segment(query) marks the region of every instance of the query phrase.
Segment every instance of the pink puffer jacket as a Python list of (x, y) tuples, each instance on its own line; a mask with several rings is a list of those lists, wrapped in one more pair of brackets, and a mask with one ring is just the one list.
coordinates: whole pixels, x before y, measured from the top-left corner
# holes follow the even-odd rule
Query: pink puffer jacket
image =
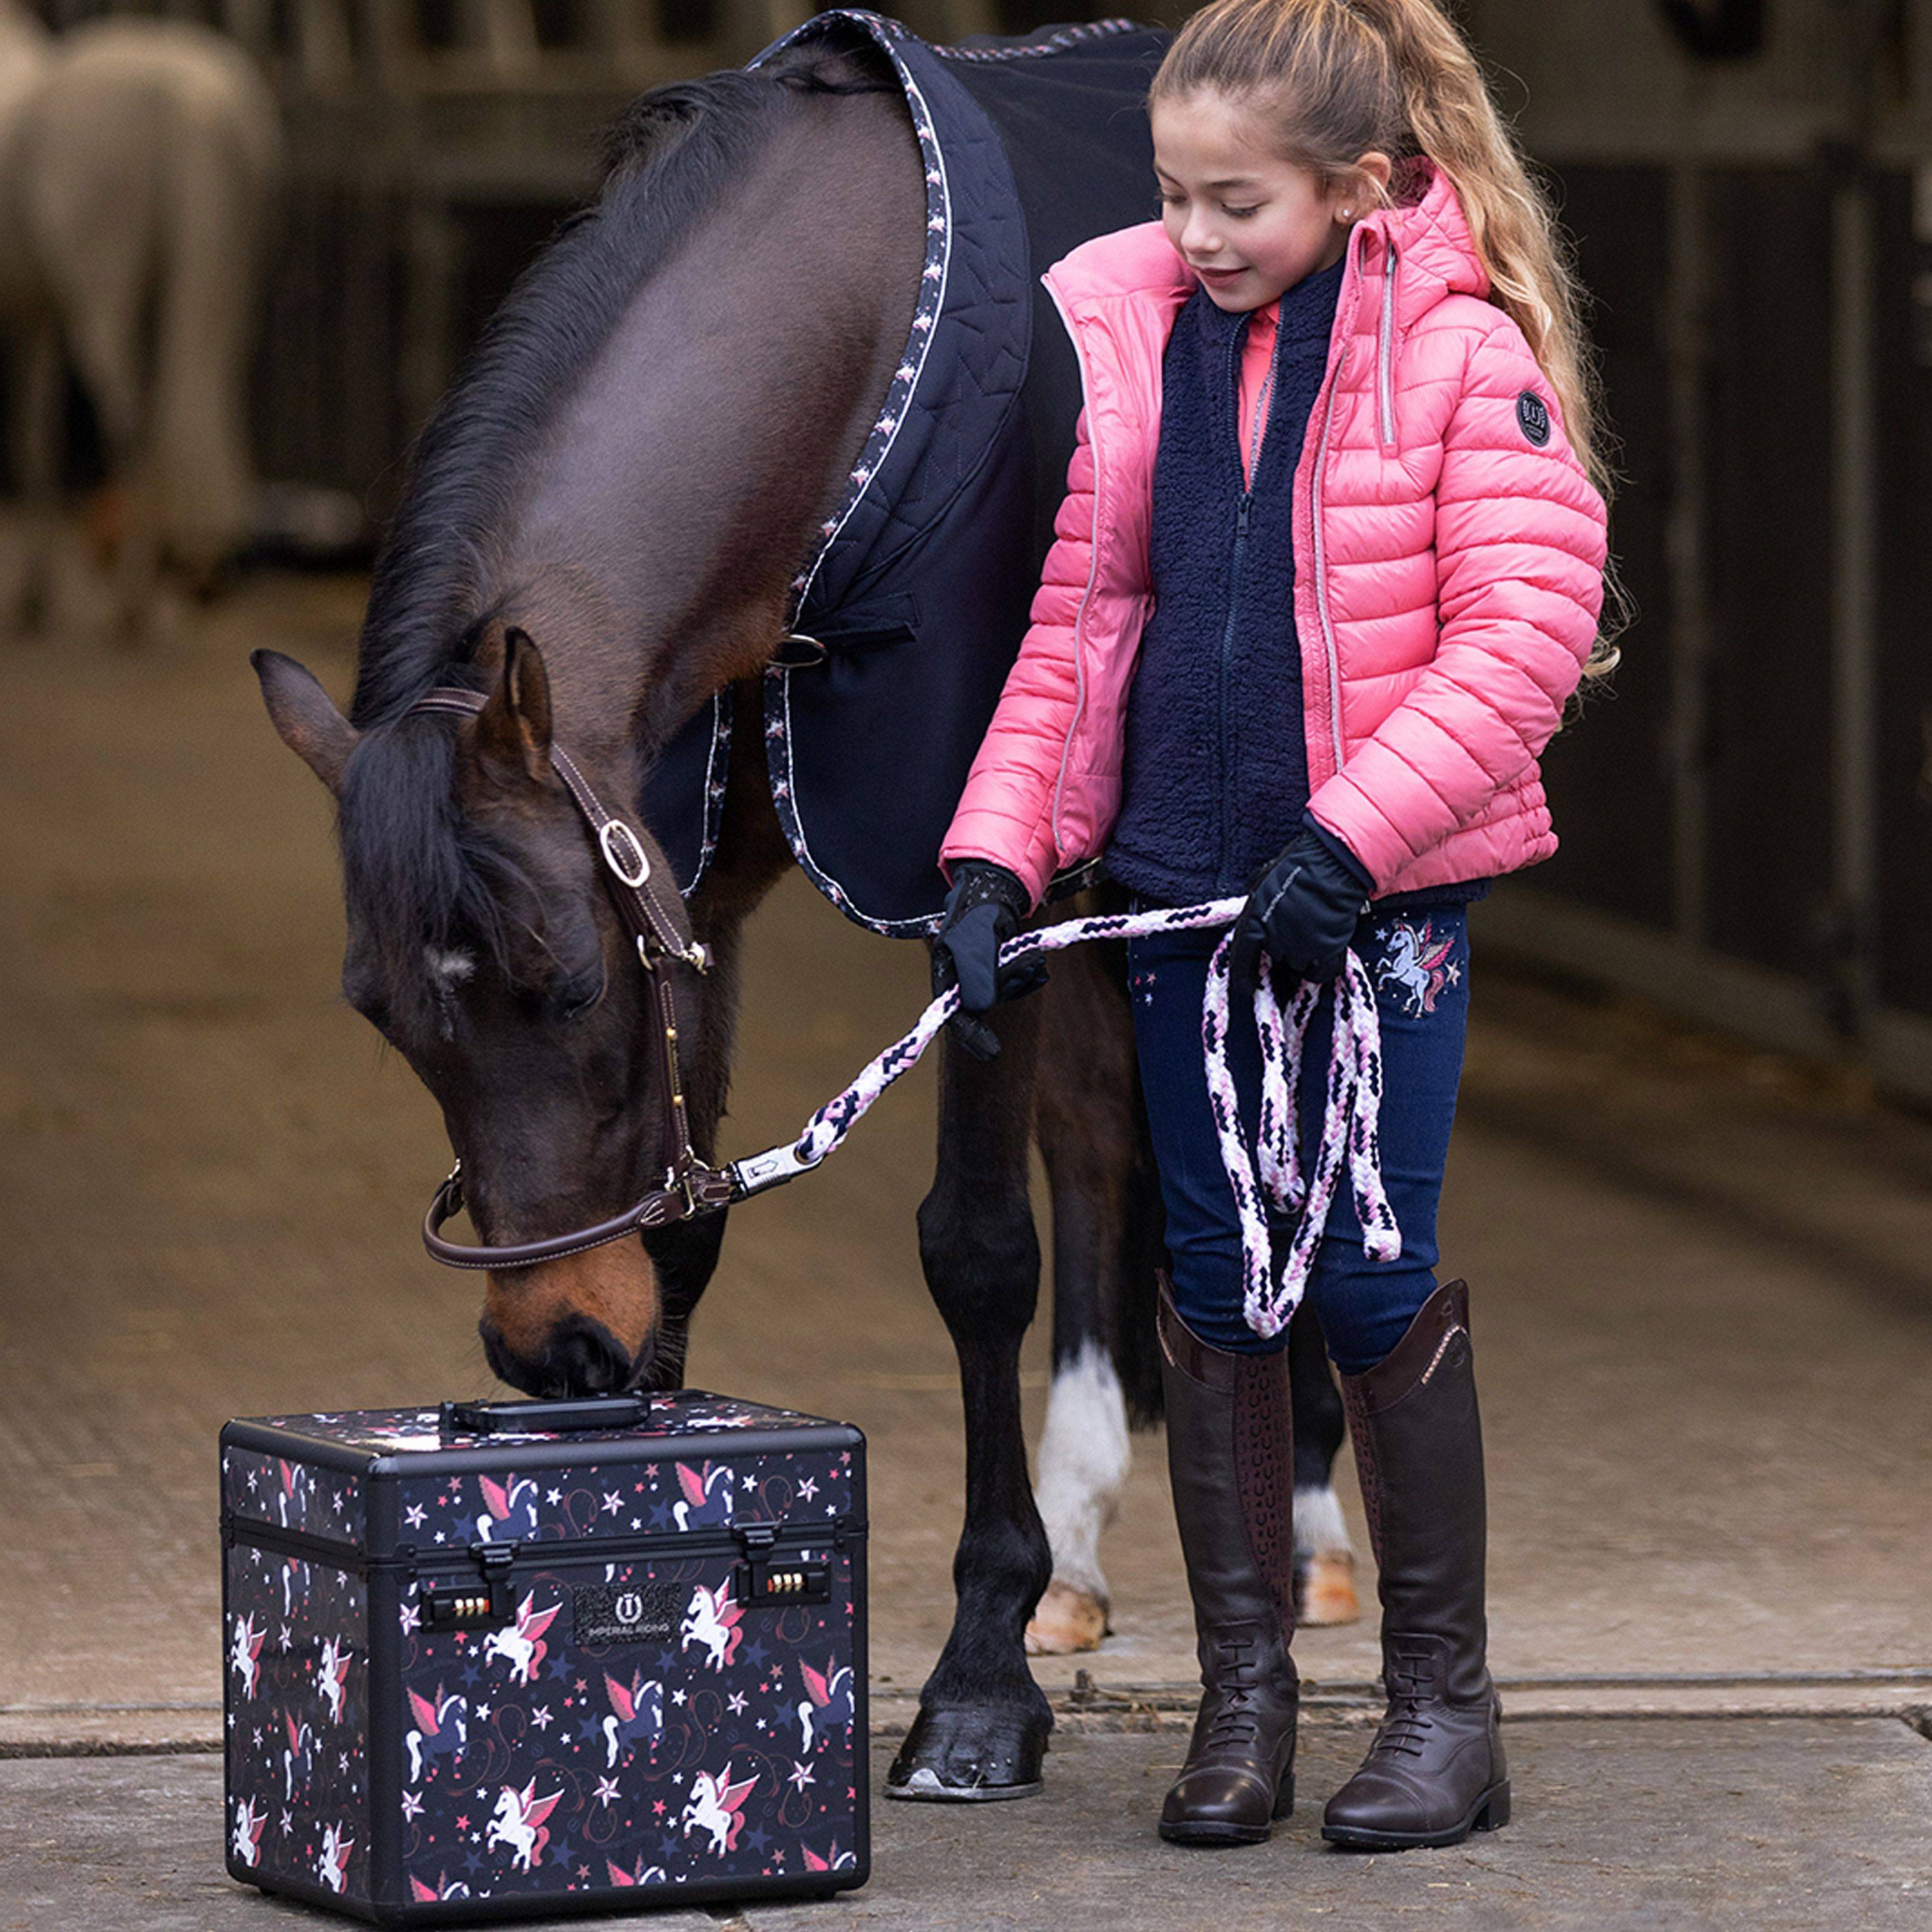
[[(1537, 765), (1596, 634), (1606, 556), (1605, 505), (1568, 444), (1556, 399), (1516, 323), (1484, 298), (1490, 285), (1448, 178), (1435, 170), (1419, 202), (1361, 219), (1351, 232), (1328, 362), (1294, 482), (1296, 599), (1312, 812), (1361, 860), (1379, 895), (1508, 872), (1547, 857), (1557, 847)], [(1163, 352), (1174, 316), (1196, 282), (1156, 220), (1093, 238), (1054, 264), (1043, 277), (1074, 339), (1084, 383), (1078, 440), (1030, 627), (943, 845), (942, 862), (974, 856), (1008, 866), (1039, 898), (1053, 872), (1102, 850), (1120, 807), (1126, 698), (1153, 596), (1149, 567), (1150, 493), (1160, 428)]]

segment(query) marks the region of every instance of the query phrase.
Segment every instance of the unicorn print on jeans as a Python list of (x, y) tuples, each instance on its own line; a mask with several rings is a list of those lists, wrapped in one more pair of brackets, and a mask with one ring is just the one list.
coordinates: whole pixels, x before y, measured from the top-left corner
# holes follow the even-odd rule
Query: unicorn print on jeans
[(1460, 969), (1450, 958), (1455, 936), (1438, 937), (1432, 922), (1425, 919), (1419, 931), (1410, 920), (1399, 918), (1388, 928), (1385, 956), (1376, 973), (1378, 987), (1393, 992), (1395, 1000), (1412, 1018), (1434, 1012), (1437, 999), (1445, 987), (1456, 983)]

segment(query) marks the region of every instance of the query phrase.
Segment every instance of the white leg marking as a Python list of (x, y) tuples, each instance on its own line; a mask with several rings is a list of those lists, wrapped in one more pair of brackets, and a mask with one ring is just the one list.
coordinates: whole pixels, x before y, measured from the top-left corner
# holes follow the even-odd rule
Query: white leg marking
[(1055, 1578), (1107, 1601), (1107, 1588), (1098, 1562), (1099, 1535), (1114, 1516), (1132, 1460), (1123, 1394), (1111, 1360), (1102, 1345), (1090, 1340), (1054, 1378), (1037, 1454), (1036, 1502), (1052, 1544)]
[(1293, 1502), (1294, 1547), (1298, 1552), (1307, 1554), (1324, 1551), (1352, 1552), (1352, 1546), (1336, 1492), (1332, 1486), (1296, 1487)]

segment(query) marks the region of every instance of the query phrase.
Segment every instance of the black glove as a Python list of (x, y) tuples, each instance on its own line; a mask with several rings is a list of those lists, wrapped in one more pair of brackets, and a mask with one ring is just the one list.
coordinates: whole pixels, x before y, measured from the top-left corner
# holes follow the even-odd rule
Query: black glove
[(1232, 983), (1252, 989), (1256, 983), (1264, 952), (1274, 964), (1305, 980), (1324, 983), (1338, 976), (1373, 882), (1358, 866), (1340, 856), (1340, 842), (1304, 828), (1261, 874), (1234, 928), (1229, 962)]
[(1008, 868), (989, 861), (962, 858), (955, 865), (941, 926), (933, 943), (931, 984), (936, 998), (956, 983), (960, 989), (960, 1010), (950, 1024), (960, 1045), (982, 1060), (997, 1057), (1000, 1044), (992, 1028), (980, 1016), (996, 1004), (1034, 992), (1047, 979), (1044, 959), (1036, 952), (1000, 968), (997, 963), (999, 948), (1017, 934), (1021, 922), (1032, 909), (1031, 897), (1022, 881)]

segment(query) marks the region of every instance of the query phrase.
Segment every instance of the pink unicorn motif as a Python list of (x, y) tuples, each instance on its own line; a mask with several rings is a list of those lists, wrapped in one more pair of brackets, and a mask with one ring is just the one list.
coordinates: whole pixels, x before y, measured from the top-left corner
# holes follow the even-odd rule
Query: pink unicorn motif
[(801, 1730), (802, 1748), (809, 1754), (823, 1738), (850, 1722), (854, 1715), (852, 1667), (847, 1666), (834, 1666), (835, 1660), (829, 1659), (826, 1672), (820, 1673), (800, 1659), (800, 1669), (808, 1697), (794, 1707)]
[(604, 1719), (601, 1727), (607, 1744), (607, 1769), (616, 1768), (620, 1751), (626, 1746), (652, 1744), (662, 1732), (664, 1705), (662, 1682), (643, 1678), (641, 1670), (634, 1670), (628, 1683), (621, 1682), (606, 1672), (603, 1680), (614, 1712)]
[(252, 1796), (245, 1801), (238, 1802), (231, 1844), (232, 1855), (241, 1864), (252, 1868), (259, 1862), (260, 1840), (268, 1815), (266, 1810), (256, 1815)]
[(1457, 969), (1448, 962), (1454, 945), (1454, 934), (1438, 940), (1431, 921), (1425, 920), (1420, 932), (1407, 920), (1395, 921), (1388, 934), (1388, 955), (1376, 974), (1378, 987), (1393, 987), (1404, 1010), (1412, 1017), (1433, 1012), (1437, 998), (1445, 986), (1454, 982)]
[(462, 1882), (449, 1881), (446, 1872), (440, 1872), (433, 1886), (411, 1873), (410, 1879), (412, 1899), (414, 1902), (427, 1903), (454, 1899), (467, 1899), (470, 1895), (468, 1886)]
[(322, 1847), (318, 1858), (318, 1873), (324, 1886), (339, 1894), (344, 1891), (347, 1863), (354, 1840), (346, 1834), (346, 1826), (326, 1826)]
[(828, 1855), (822, 1858), (813, 1852), (809, 1846), (800, 1845), (806, 1870), (814, 1871), (824, 1871), (856, 1868), (856, 1855), (850, 1850), (842, 1852), (834, 1840), (830, 1846)]
[(486, 1847), (501, 1844), (512, 1846), (514, 1862), (526, 1874), (532, 1873), (550, 1838), (546, 1822), (563, 1795), (562, 1788), (540, 1798), (536, 1796), (535, 1779), (520, 1790), (502, 1786), (486, 1838)]
[(681, 1628), (680, 1651), (690, 1648), (694, 1642), (704, 1646), (710, 1652), (709, 1663), (714, 1670), (721, 1672), (734, 1660), (745, 1633), (740, 1627), (743, 1606), (731, 1600), (729, 1580), (720, 1583), (715, 1591), (700, 1582), (695, 1587)]
[(433, 1760), (446, 1756), (451, 1760), (452, 1771), (466, 1748), (467, 1714), (466, 1701), (460, 1694), (447, 1694), (440, 1683), (433, 1698), (427, 1698), (412, 1688), (407, 1689), (407, 1700), (417, 1726), (406, 1733), (404, 1742), (410, 1758), (410, 1783), (420, 1782)]
[(628, 1870), (607, 1858), (606, 1863), (611, 1883), (615, 1886), (634, 1887), (654, 1882), (664, 1882), (668, 1874), (662, 1865), (645, 1866), (643, 1854), (640, 1854), (634, 1868)]
[(492, 1631), (484, 1642), (485, 1658), (500, 1658), (510, 1663), (513, 1678), (526, 1687), (533, 1683), (537, 1670), (548, 1649), (542, 1637), (562, 1608), (560, 1602), (540, 1612), (533, 1612), (534, 1592), (526, 1594), (518, 1607), (514, 1628)]
[(700, 1768), (694, 1774), (694, 1791), (682, 1815), (682, 1834), (688, 1836), (694, 1827), (710, 1833), (712, 1852), (718, 1856), (735, 1850), (744, 1823), (743, 1808), (757, 1781), (757, 1773), (740, 1784), (731, 1782), (731, 1766), (729, 1760), (716, 1778)]
[(241, 1674), (242, 1696), (252, 1699), (260, 1680), (260, 1658), (267, 1633), (266, 1625), (260, 1630), (254, 1629), (252, 1613), (233, 1625), (230, 1654), (230, 1664)]
[(346, 1699), (346, 1680), (350, 1660), (344, 1641), (332, 1636), (324, 1640), (320, 1660), (320, 1688), (328, 1708), (331, 1723), (338, 1724), (342, 1721)]
[(536, 1537), (538, 1530), (537, 1511), (539, 1486), (530, 1478), (513, 1478), (506, 1486), (485, 1475), (478, 1478), (487, 1513), (475, 1519), (478, 1538), (484, 1542), (507, 1541)]
[[(304, 1466), (278, 1459), (280, 1489), (277, 1500), (279, 1522), (282, 1528), (298, 1527), (313, 1483), (311, 1472)], [(292, 1525), (291, 1515), (298, 1520)]]
[(676, 1466), (683, 1499), (673, 1504), (672, 1515), (680, 1532), (699, 1525), (730, 1523), (734, 1508), (735, 1474), (730, 1464), (715, 1465), (706, 1460), (700, 1472), (682, 1462)]
[(283, 1753), (285, 1779), (285, 1799), (292, 1802), (298, 1783), (305, 1786), (313, 1768), (316, 1741), (314, 1732), (306, 1720), (298, 1721), (292, 1712), (284, 1713), (287, 1743)]

